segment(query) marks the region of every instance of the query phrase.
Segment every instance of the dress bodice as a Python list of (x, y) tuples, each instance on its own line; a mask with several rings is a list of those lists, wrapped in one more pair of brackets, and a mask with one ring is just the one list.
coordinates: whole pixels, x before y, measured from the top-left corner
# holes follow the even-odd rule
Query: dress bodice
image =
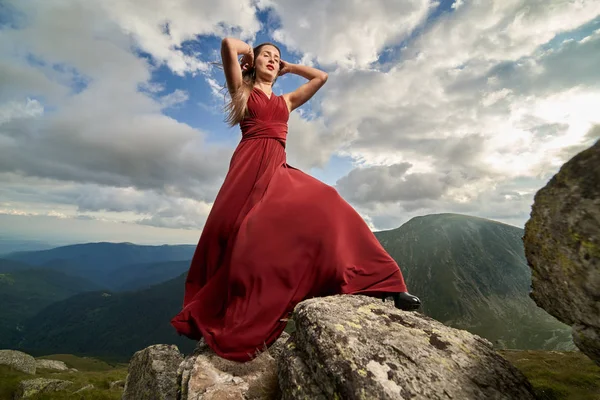
[(261, 138), (265, 138), (278, 139), (284, 146), (287, 135), (289, 114), (286, 102), (282, 96), (276, 96), (273, 92), (270, 98), (258, 88), (253, 88), (248, 99), (248, 115), (240, 122), (240, 126), (242, 133), (242, 141)]

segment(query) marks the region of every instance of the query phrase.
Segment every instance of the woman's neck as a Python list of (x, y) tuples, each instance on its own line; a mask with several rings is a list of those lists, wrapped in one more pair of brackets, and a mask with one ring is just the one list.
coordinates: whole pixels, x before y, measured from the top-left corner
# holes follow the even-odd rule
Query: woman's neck
[(261, 81), (257, 79), (254, 84), (254, 86), (258, 88), (267, 94), (271, 94), (272, 92), (272, 84), (271, 82)]

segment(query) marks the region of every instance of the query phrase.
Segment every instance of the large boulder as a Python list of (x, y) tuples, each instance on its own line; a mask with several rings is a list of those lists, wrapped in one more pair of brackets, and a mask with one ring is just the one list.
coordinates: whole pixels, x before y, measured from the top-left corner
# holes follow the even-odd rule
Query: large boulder
[(600, 140), (590, 148), (578, 154), (562, 166), (559, 172), (549, 181), (547, 185), (536, 193), (530, 219), (525, 226), (524, 244), (526, 256), (532, 271), (532, 291), (530, 296), (537, 304), (559, 320), (572, 326), (574, 343), (600, 366)]
[(25, 399), (41, 393), (48, 393), (67, 389), (73, 382), (70, 381), (55, 379), (38, 378), (20, 382), (18, 389), (14, 396), (15, 400)]
[(36, 374), (36, 362), (35, 358), (28, 354), (19, 351), (13, 350), (0, 350), (0, 365), (7, 365), (17, 370), (30, 374)]
[(514, 399), (525, 400), (534, 398), (532, 387), (525, 377), (507, 361), (494, 351), (490, 342), (466, 331), (454, 329), (421, 314), (401, 311), (371, 297), (356, 295), (340, 295), (307, 300), (299, 304), (294, 311), (296, 329), (279, 357), (279, 380), (284, 399)]
[(174, 400), (178, 399), (177, 375), (177, 369), (183, 360), (183, 356), (175, 345), (157, 344), (146, 348), (135, 353), (130, 361), (122, 399), (125, 400)]
[(204, 342), (200, 341), (195, 351), (181, 364), (178, 372), (181, 391), (181, 400), (215, 400), (219, 399), (244, 400), (274, 399), (280, 397), (279, 390), (276, 359), (282, 351), (284, 343), (290, 336), (284, 332), (280, 337), (267, 351), (263, 351), (250, 361), (243, 363), (226, 360), (216, 355)]

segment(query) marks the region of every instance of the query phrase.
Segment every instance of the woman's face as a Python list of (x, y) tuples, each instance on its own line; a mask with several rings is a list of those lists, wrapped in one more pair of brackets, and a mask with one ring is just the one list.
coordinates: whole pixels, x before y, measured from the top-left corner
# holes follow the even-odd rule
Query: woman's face
[(259, 75), (266, 80), (273, 81), (277, 78), (280, 67), (280, 55), (278, 50), (273, 46), (269, 45), (265, 45), (260, 48), (258, 53), (255, 58), (254, 64), (258, 75)]

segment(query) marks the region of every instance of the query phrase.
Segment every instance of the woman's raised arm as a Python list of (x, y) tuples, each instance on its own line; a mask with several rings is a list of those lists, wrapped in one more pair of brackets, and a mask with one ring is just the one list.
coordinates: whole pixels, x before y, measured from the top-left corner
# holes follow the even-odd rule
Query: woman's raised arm
[[(242, 83), (242, 68), (246, 69), (253, 66), (253, 50), (250, 45), (238, 39), (227, 37), (222, 40), (221, 47), (221, 56), (228, 89), (230, 94), (233, 96)], [(244, 55), (241, 66), (238, 60), (239, 55)]]
[(326, 82), (328, 78), (328, 74), (325, 72), (315, 68), (307, 66), (288, 63), (282, 60), (282, 67), (280, 72), (280, 76), (286, 73), (293, 73), (302, 76), (310, 81), (302, 85), (292, 92), (288, 93), (283, 96), (289, 108), (290, 112), (299, 107), (311, 98)]

